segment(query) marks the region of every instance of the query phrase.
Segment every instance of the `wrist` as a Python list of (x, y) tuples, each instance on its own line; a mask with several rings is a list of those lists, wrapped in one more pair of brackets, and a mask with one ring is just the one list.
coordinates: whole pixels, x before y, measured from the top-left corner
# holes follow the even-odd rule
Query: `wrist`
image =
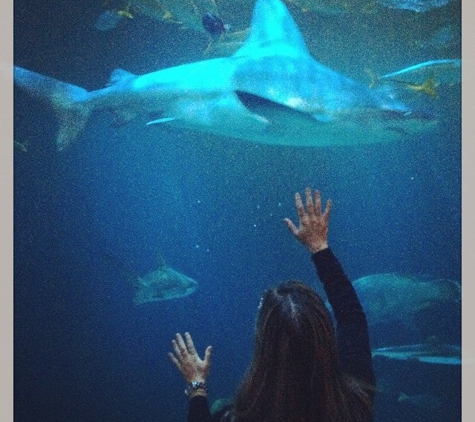
[(189, 383), (184, 392), (190, 399), (198, 395), (206, 396), (207, 394), (207, 387), (204, 381), (194, 380)]
[(309, 245), (309, 249), (312, 254), (313, 254), (328, 248), (329, 247), (328, 242), (325, 242), (316, 244), (313, 245)]
[(201, 390), (194, 390), (188, 394), (188, 397), (190, 400), (194, 398), (195, 397), (201, 396), (202, 397), (207, 397), (207, 391), (203, 390), (199, 389)]

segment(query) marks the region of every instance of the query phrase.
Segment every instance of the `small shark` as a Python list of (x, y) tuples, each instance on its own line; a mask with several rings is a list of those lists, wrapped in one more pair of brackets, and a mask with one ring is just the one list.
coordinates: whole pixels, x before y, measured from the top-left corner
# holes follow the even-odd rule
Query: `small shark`
[(390, 86), (372, 89), (320, 64), (309, 54), (302, 35), (282, 0), (256, 0), (249, 35), (242, 47), (231, 56), (211, 59), (160, 70), (139, 76), (120, 69), (113, 71), (108, 87), (92, 91), (15, 66), (14, 71), (14, 83), (35, 96), (49, 100), (59, 120), (59, 129), (56, 139), (57, 150), (65, 150), (83, 131), (90, 115), (95, 110), (110, 110), (116, 117), (116, 123), (127, 123), (139, 117), (149, 124), (162, 124), (255, 142), (279, 145), (306, 146), (350, 145), (392, 141), (433, 130), (437, 120), (435, 115), (427, 110), (416, 110), (401, 101)]
[(190, 295), (197, 289), (198, 285), (197, 281), (163, 264), (156, 270), (147, 274), (143, 277), (138, 277), (136, 285), (138, 289), (135, 295), (134, 304), (141, 304), (151, 302), (167, 300), (184, 297)]
[(372, 350), (372, 356), (374, 357), (381, 356), (389, 359), (409, 361), (416, 361), (435, 364), (454, 365), (461, 365), (461, 348), (459, 345), (445, 344), (438, 344), (422, 343), (424, 344), (408, 345), (378, 348)]
[(100, 256), (103, 260), (117, 268), (132, 285), (135, 289), (135, 296), (133, 301), (135, 305), (152, 302), (161, 301), (185, 297), (193, 293), (198, 287), (197, 281), (167, 266), (163, 257), (160, 253), (157, 255), (158, 261), (158, 268), (143, 276), (138, 275), (136, 271), (128, 264), (119, 259), (115, 256), (105, 251), (101, 251)]

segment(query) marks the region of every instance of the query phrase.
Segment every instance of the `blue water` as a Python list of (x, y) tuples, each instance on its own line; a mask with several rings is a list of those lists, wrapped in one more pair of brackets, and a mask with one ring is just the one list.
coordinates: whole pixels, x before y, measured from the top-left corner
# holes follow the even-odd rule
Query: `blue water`
[[(148, 421), (176, 422), (185, 420), (187, 406), (184, 383), (166, 356), (174, 333), (190, 330), (201, 353), (208, 344), (214, 345), (212, 373), (209, 382), (211, 400), (231, 396), (250, 359), (256, 309), (263, 290), (286, 278), (304, 279), (321, 291), (307, 252), (290, 235), (281, 219), (295, 216), (293, 193), (308, 186), (322, 190), (323, 199), (332, 198), (334, 205), (331, 218), (330, 243), (351, 279), (382, 272), (414, 273), (461, 280), (461, 197), (460, 86), (442, 90), (439, 99), (444, 121), (437, 133), (384, 145), (326, 148), (300, 148), (271, 146), (157, 126), (110, 127), (110, 115), (94, 113), (83, 136), (68, 150), (60, 154), (53, 147), (57, 123), (51, 108), (15, 90), (15, 140), (28, 145), (27, 153), (15, 148), (15, 280), (15, 420), (19, 422)], [(204, 36), (141, 16), (105, 33), (92, 28), (102, 9), (99, 2), (15, 1), (15, 64), (91, 89), (104, 87), (113, 68), (122, 68), (138, 74), (200, 59), (208, 41)], [(419, 44), (440, 27), (460, 22), (460, 4), (455, 3), (422, 15), (396, 9), (360, 15), (324, 17), (292, 11), (316, 59), (349, 76), (367, 82), (366, 67), (384, 74), (425, 60), (460, 57), (460, 44), (419, 49)], [(376, 400), (376, 421), (460, 421), (460, 366), (434, 366), (410, 362), (375, 362), (376, 373), (386, 386)], [(199, 281), (199, 290), (185, 298), (136, 306), (132, 302), (134, 290), (123, 270), (124, 265), (143, 275), (157, 268), (159, 253), (173, 268)], [(439, 328), (446, 341), (460, 342), (459, 313), (442, 310), (438, 321), (428, 320), (426, 326)], [(398, 393), (435, 395), (440, 406), (435, 409), (416, 400), (398, 401)], [(396, 338), (393, 331), (373, 331), (371, 342), (376, 347)], [(240, 19), (249, 20), (251, 10), (243, 9)], [(397, 332), (405, 342), (409, 334)]]

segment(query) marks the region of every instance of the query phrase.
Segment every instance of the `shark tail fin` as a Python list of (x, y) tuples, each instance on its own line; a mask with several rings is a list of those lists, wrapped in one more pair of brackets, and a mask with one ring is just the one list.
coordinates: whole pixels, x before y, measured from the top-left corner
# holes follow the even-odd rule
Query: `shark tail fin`
[(21, 88), (26, 90), (30, 94), (41, 99), (45, 99), (51, 103), (59, 121), (59, 128), (56, 139), (56, 146), (58, 151), (66, 149), (79, 135), (84, 128), (91, 112), (92, 108), (88, 101), (89, 93), (83, 88), (16, 66), (14, 68), (14, 83)]

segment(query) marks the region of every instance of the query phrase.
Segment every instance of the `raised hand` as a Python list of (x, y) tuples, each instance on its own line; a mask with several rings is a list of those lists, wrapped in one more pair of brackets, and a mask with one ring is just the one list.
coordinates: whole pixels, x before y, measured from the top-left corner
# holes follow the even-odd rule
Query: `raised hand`
[(322, 215), (321, 208), (321, 199), (319, 191), (315, 191), (315, 203), (312, 198), (312, 192), (310, 188), (306, 188), (306, 204), (307, 210), (305, 210), (300, 193), (295, 193), (295, 202), (299, 218), (299, 228), (288, 218), (283, 219), (287, 226), (296, 239), (306, 246), (312, 253), (328, 248), (328, 232), (329, 218), (332, 206), (331, 200), (327, 200), (325, 210)]

